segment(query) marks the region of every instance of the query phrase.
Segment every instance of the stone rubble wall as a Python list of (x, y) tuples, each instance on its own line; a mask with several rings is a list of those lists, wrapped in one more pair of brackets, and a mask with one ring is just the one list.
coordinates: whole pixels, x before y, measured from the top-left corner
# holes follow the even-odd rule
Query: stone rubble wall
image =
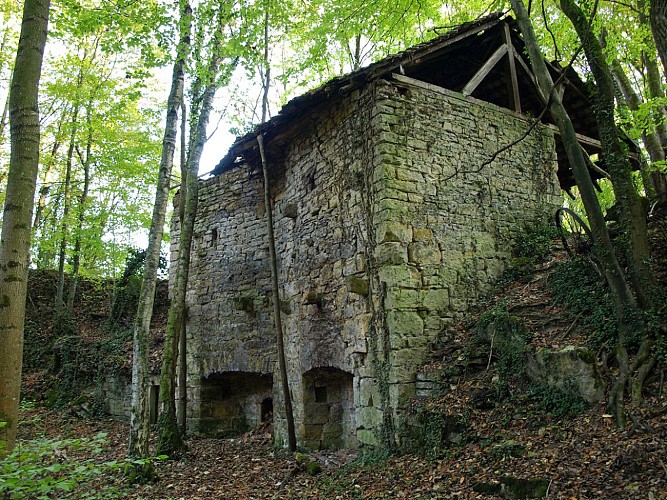
[[(260, 172), (239, 167), (220, 176), (200, 182), (198, 210), (194, 231), (190, 275), (186, 298), (188, 323), (186, 329), (186, 337), (188, 344), (188, 430), (197, 433), (204, 430), (200, 428), (202, 413), (202, 378), (226, 372), (248, 372), (258, 374), (273, 374), (276, 360), (270, 301), (270, 270), (266, 245), (262, 178)], [(179, 230), (176, 206), (172, 223), (171, 275), (172, 281), (177, 254)]]
[(509, 263), (514, 238), (532, 224), (548, 221), (561, 200), (556, 174), (556, 156), (551, 132), (539, 127), (509, 150), (494, 156), (497, 151), (521, 137), (530, 125), (526, 119), (504, 109), (428, 85), (393, 82), (379, 84), (375, 124), (380, 167), (375, 168), (374, 177), (378, 193), (378, 209), (374, 221), (376, 246), (373, 261), (384, 294), (383, 301), (386, 328), (385, 355), (389, 358), (377, 378), (386, 382), (396, 447), (404, 446), (409, 438), (405, 425), (410, 399), (416, 395), (416, 373), (439, 334), (462, 318), (469, 307), (488, 291)]
[[(313, 384), (304, 383), (304, 373), (324, 369), (342, 375), (329, 392), (331, 399), (349, 391), (342, 381), (352, 380), (352, 405), (341, 423), (322, 423), (323, 428), (347, 428), (341, 442), (346, 446), (401, 447), (408, 438), (406, 424), (410, 399), (416, 394), (416, 374), (437, 337), (462, 316), (505, 268), (511, 256), (512, 238), (543, 215), (550, 215), (560, 203), (552, 133), (537, 127), (527, 138), (486, 165), (496, 150), (523, 135), (529, 121), (506, 110), (425, 85), (379, 81), (303, 119), (301, 131), (287, 146), (284, 163), (273, 165), (272, 193), (288, 372), (299, 441), (306, 436), (304, 402), (313, 401)], [(258, 166), (244, 165), (202, 182), (188, 291), (189, 427), (196, 431), (201, 410), (201, 378), (230, 371), (274, 374), (274, 420), (278, 447), (287, 441), (276, 360), (261, 172)], [(342, 402), (330, 401), (330, 420), (348, 406), (349, 396)], [(317, 442), (317, 427), (308, 427), (308, 444)], [(172, 263), (179, 233), (172, 229)]]

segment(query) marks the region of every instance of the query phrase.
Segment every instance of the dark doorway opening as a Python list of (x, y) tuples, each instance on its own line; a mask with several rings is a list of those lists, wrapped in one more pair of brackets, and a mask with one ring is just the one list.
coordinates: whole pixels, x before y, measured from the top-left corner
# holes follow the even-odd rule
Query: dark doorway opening
[(200, 432), (205, 435), (216, 437), (228, 437), (238, 435), (258, 427), (264, 420), (264, 405), (268, 399), (272, 413), (272, 395), (273, 383), (271, 375), (254, 372), (224, 372), (211, 374), (207, 377), (202, 378)]
[(271, 421), (273, 418), (273, 398), (267, 398), (262, 401), (261, 406), (261, 422)]

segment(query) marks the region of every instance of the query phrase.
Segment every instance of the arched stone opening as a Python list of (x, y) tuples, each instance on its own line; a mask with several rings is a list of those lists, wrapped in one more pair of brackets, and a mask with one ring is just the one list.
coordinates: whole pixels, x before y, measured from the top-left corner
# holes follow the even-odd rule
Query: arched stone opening
[(220, 437), (234, 436), (255, 428), (264, 421), (264, 408), (267, 400), (271, 401), (272, 411), (272, 389), (273, 383), (271, 375), (254, 372), (225, 372), (214, 373), (202, 378), (201, 385), (201, 409), (200, 432), (205, 435)]
[(324, 449), (346, 448), (356, 447), (355, 426), (355, 412), (353, 392), (353, 375), (340, 369), (329, 367), (323, 367), (310, 370), (303, 375), (303, 397), (304, 407), (303, 430), (303, 445), (309, 448)]

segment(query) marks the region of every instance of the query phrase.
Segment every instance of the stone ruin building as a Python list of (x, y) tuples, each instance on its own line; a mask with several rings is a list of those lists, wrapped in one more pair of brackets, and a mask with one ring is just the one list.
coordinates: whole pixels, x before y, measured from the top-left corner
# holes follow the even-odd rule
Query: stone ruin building
[[(556, 128), (546, 116), (538, 126), (531, 126), (543, 108), (517, 27), (512, 19), (495, 15), (462, 26), (442, 36), (327, 83), (289, 102), (278, 115), (237, 140), (209, 178), (201, 181), (187, 298), (188, 386), (188, 428), (195, 433), (220, 436), (251, 429), (273, 416), (276, 446), (286, 445), (286, 430), (276, 352), (262, 174), (256, 134), (263, 134), (269, 168), (289, 383), (293, 402), (298, 445), (311, 448), (372, 446), (401, 447), (410, 441), (409, 404), (419, 391), (416, 374), (440, 334), (457, 321), (506, 269), (517, 234), (553, 213), (561, 203), (561, 190), (573, 184)], [(595, 122), (580, 79), (569, 72), (558, 89), (575, 122), (583, 148), (591, 154), (600, 151)], [(172, 251), (177, 251), (178, 229), (174, 223)], [(550, 65), (555, 80), (560, 68)]]

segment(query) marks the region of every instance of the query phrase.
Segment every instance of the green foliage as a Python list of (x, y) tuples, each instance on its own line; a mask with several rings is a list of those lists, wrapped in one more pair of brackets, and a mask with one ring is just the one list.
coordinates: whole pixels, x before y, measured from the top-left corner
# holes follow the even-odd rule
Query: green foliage
[(468, 415), (451, 415), (443, 407), (428, 405), (416, 405), (412, 411), (415, 424), (414, 433), (409, 442), (409, 452), (432, 459), (438, 459), (449, 453), (450, 448), (464, 443), (469, 439), (467, 425)]
[(50, 439), (42, 438), (26, 441), (19, 441), (12, 454), (0, 463), (0, 497), (9, 499), (28, 498), (46, 499), (51, 498), (93, 499), (100, 498), (126, 498), (128, 493), (124, 490), (119, 477), (118, 486), (98, 491), (95, 487), (95, 480), (103, 475), (107, 476), (119, 472), (127, 472), (139, 466), (144, 467), (166, 457), (155, 457), (141, 460), (101, 461), (90, 458), (82, 459), (76, 454), (91, 455), (100, 455), (108, 444), (105, 433), (101, 433), (92, 438), (82, 438)]
[(534, 407), (539, 413), (547, 414), (559, 419), (581, 413), (587, 406), (587, 402), (579, 397), (545, 385), (539, 385), (535, 384), (530, 386), (529, 393), (534, 402)]
[(522, 320), (509, 312), (503, 304), (501, 304), (486, 312), (480, 317), (475, 326), (475, 333), (468, 349), (482, 349), (485, 355), (495, 357), (498, 373), (501, 377), (512, 378), (522, 378), (525, 374), (526, 366), (526, 360), (525, 356), (530, 338), (530, 334), (526, 329)]
[[(129, 250), (123, 275), (117, 283), (114, 289), (111, 311), (109, 320), (111, 324), (122, 324), (122, 321), (132, 316), (136, 313), (138, 300), (142, 283), (143, 271), (146, 258), (146, 251), (133, 248)], [(160, 264), (164, 264), (164, 259), (161, 258)]]
[[(373, 448), (362, 448), (357, 459), (342, 466), (331, 475), (326, 475), (320, 480), (323, 489), (322, 493), (324, 498), (336, 498), (342, 495), (346, 497), (357, 498), (361, 499), (364, 498), (364, 490), (355, 487), (355, 478), (367, 472), (387, 469), (388, 461), (391, 455), (386, 449), (371, 447)], [(388, 475), (391, 472), (387, 470)]]
[(521, 233), (516, 238), (513, 251), (513, 256), (509, 266), (498, 280), (496, 286), (503, 287), (520, 280), (526, 277), (532, 275), (534, 266), (547, 258), (551, 252), (551, 248), (552, 240), (558, 236), (557, 230), (553, 224), (542, 221), (528, 227)]
[[(589, 345), (595, 350), (602, 348), (612, 352), (617, 342), (617, 324), (611, 292), (603, 279), (588, 261), (581, 259), (572, 259), (559, 263), (549, 277), (549, 287), (554, 296), (556, 303), (568, 309), (573, 317), (577, 317), (581, 328), (587, 333)], [(638, 339), (628, 339), (632, 345)]]
[(524, 258), (529, 259), (534, 262), (538, 262), (544, 259), (550, 254), (552, 240), (558, 236), (558, 232), (553, 223), (548, 223), (540, 222), (529, 227), (517, 237), (514, 252), (516, 258)]
[(87, 402), (88, 397), (84, 391), (94, 379), (98, 369), (99, 359), (99, 353), (95, 346), (85, 343), (80, 335), (69, 335), (59, 339), (54, 347), (57, 359), (54, 367), (57, 371), (56, 384), (48, 395), (48, 404), (57, 407), (63, 407), (67, 405), (75, 405)]
[[(91, 439), (64, 439), (60, 440), (40, 439), (18, 443), (13, 453), (0, 463), (0, 495), (5, 495), (8, 499), (17, 498), (72, 498), (81, 498), (85, 491), (84, 487), (102, 473), (109, 473), (121, 467), (117, 462), (96, 463), (93, 459), (79, 460), (69, 458), (67, 454), (82, 450), (96, 454), (100, 453), (105, 442), (105, 434), (100, 434)], [(120, 493), (107, 489), (104, 493), (105, 498), (121, 497)], [(88, 491), (86, 498), (101, 498)]]

